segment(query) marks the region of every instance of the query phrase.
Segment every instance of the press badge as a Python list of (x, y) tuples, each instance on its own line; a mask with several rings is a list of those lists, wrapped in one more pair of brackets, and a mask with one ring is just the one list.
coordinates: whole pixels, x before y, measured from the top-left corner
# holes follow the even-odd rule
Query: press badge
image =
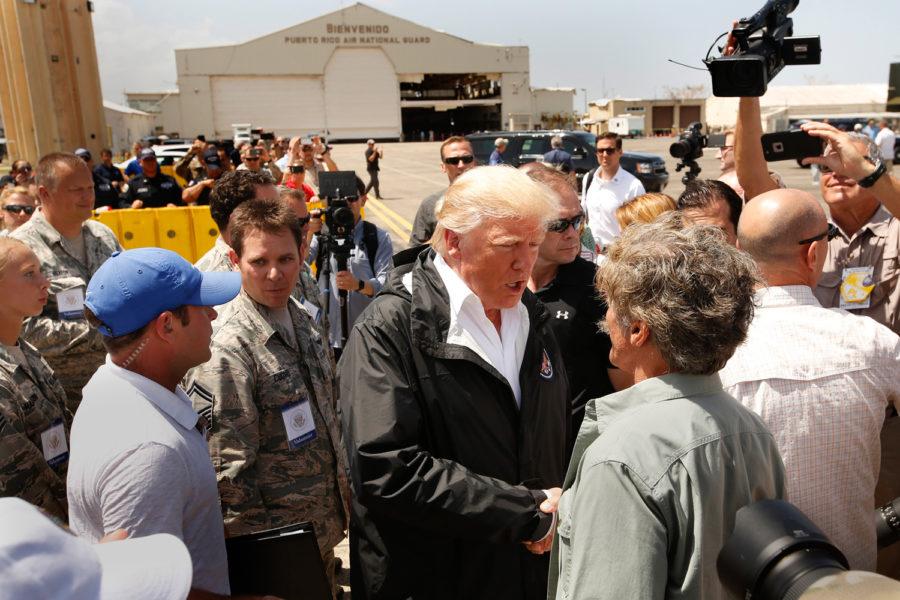
[(316, 431), (310, 404), (307, 399), (303, 399), (302, 401), (285, 406), (281, 410), (289, 446), (290, 449), (296, 449), (310, 442), (316, 438)]
[(846, 310), (856, 310), (869, 308), (871, 303), (871, 293), (875, 287), (873, 276), (874, 272), (874, 266), (844, 268), (840, 288), (840, 301), (839, 308)]
[(56, 296), (59, 318), (67, 320), (75, 320), (84, 318), (84, 287), (75, 288), (57, 292)]
[(50, 427), (41, 433), (41, 441), (44, 458), (51, 467), (55, 467), (66, 461), (69, 453), (65, 435), (64, 425), (61, 419), (54, 420)]
[(309, 301), (308, 299), (304, 298), (301, 304), (307, 311), (314, 322), (318, 323), (319, 319), (320, 309)]

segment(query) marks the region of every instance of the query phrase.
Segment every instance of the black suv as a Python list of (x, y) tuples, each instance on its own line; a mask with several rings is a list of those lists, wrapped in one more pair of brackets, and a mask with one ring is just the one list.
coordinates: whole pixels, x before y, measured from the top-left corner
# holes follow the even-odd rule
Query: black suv
[[(588, 172), (598, 167), (596, 155), (596, 135), (582, 131), (539, 130), (537, 131), (507, 131), (476, 133), (465, 136), (472, 145), (476, 159), (479, 164), (488, 164), (489, 158), (494, 149), (494, 142), (499, 136), (508, 139), (509, 143), (504, 155), (505, 162), (516, 167), (525, 163), (542, 160), (544, 154), (551, 150), (550, 141), (552, 137), (558, 135), (562, 138), (564, 150), (572, 155), (580, 190), (582, 177)], [(647, 192), (661, 192), (667, 184), (669, 176), (663, 158), (653, 154), (637, 152), (624, 152), (620, 161), (621, 167), (639, 179)]]

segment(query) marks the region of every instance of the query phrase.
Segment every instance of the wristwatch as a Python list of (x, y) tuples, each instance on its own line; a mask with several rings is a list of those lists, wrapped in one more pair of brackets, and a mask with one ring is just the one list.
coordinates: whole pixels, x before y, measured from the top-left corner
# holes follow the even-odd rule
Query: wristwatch
[(857, 181), (859, 186), (865, 188), (869, 188), (873, 186), (880, 177), (886, 173), (886, 167), (883, 161), (879, 161), (874, 172), (863, 178)]
[(358, 292), (362, 292), (363, 291), (365, 287), (365, 283), (363, 280), (359, 280), (359, 282), (357, 290)]

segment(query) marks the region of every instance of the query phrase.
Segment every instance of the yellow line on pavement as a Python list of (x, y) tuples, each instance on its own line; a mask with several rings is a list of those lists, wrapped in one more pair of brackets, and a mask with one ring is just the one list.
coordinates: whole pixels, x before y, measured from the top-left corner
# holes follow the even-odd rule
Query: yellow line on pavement
[(384, 213), (386, 217), (394, 222), (398, 226), (407, 231), (408, 236), (411, 232), (413, 227), (411, 223), (392, 209), (388, 207), (381, 201), (373, 197), (369, 197), (366, 203), (378, 211)]
[(378, 201), (370, 198), (367, 204), (372, 213), (382, 221), (384, 225), (400, 238), (401, 241), (405, 242), (411, 237), (411, 226), (404, 228), (395, 223), (389, 214), (384, 211), (383, 205), (373, 204)]

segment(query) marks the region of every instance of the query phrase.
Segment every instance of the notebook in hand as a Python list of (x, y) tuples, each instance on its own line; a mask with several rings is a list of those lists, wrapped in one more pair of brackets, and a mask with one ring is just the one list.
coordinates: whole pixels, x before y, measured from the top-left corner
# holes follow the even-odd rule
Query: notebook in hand
[(289, 600), (331, 600), (332, 596), (312, 524), (306, 522), (226, 539), (231, 589), (231, 594), (270, 594)]

